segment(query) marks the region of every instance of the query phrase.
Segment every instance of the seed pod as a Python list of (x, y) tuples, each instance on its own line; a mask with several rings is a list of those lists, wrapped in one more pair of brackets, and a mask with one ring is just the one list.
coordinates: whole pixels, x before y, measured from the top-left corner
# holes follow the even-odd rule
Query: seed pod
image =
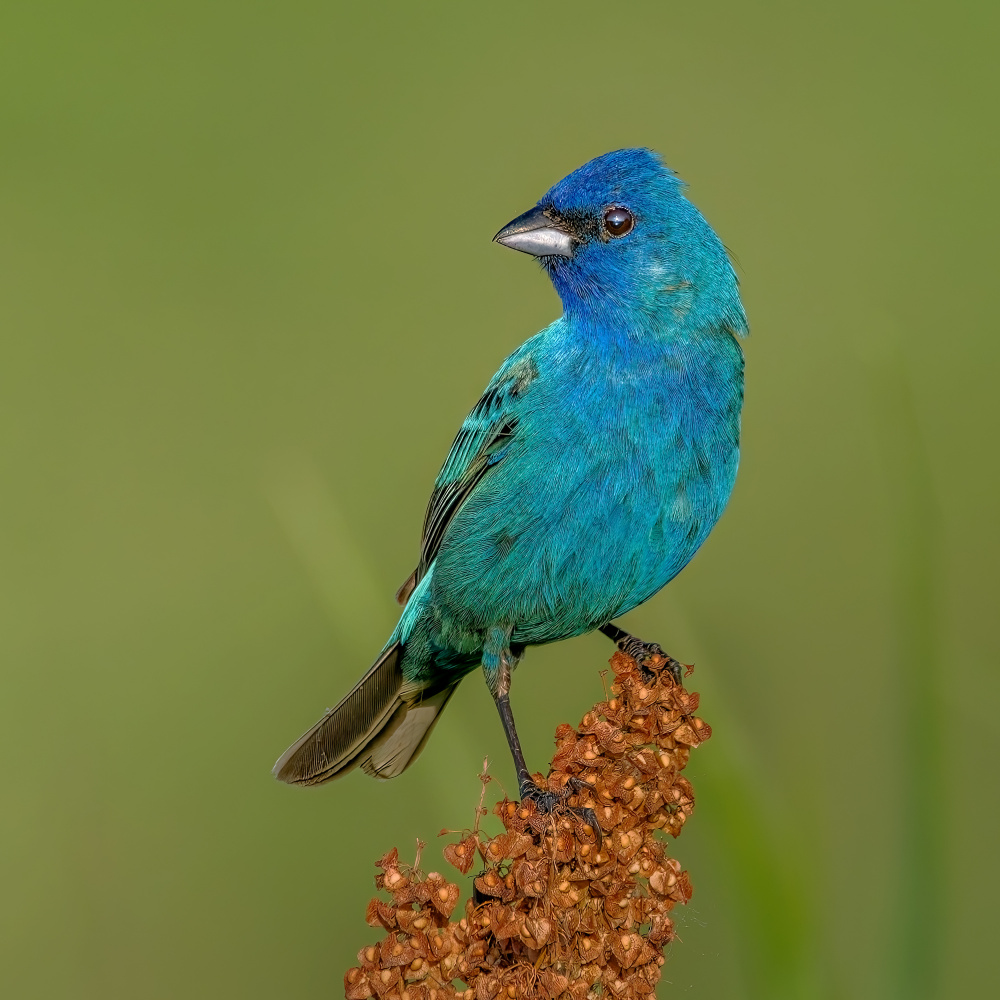
[(374, 990), (366, 974), (361, 969), (351, 968), (345, 976), (344, 983), (346, 1000), (367, 1000), (374, 995)]
[(474, 861), (477, 838), (473, 835), (466, 838), (456, 844), (449, 844), (444, 847), (443, 852), (445, 859), (463, 874), (467, 874)]

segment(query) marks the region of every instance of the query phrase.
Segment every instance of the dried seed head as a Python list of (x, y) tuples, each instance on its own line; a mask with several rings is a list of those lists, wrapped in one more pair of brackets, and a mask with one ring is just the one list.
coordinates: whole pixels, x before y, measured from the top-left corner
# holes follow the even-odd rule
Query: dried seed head
[[(377, 887), (392, 893), (392, 902), (375, 899), (369, 904), (365, 919), (388, 932), (383, 942), (360, 951), (359, 965), (344, 976), (347, 1000), (529, 1000), (586, 1000), (599, 994), (620, 1000), (651, 1000), (663, 963), (663, 947), (675, 937), (669, 910), (690, 898), (690, 881), (678, 862), (666, 857), (657, 828), (676, 836), (694, 807), (690, 785), (681, 775), (691, 750), (712, 735), (710, 727), (694, 715), (699, 700), (674, 682), (655, 657), (646, 662), (654, 674), (642, 673), (632, 659), (616, 652), (611, 697), (588, 712), (577, 729), (563, 724), (556, 730), (557, 748), (547, 780), (536, 774), (539, 786), (564, 797), (572, 809), (592, 808), (601, 827), (600, 836), (574, 813), (542, 813), (531, 800), (520, 804), (504, 799), (493, 809), (507, 831), (492, 839), (479, 832), (479, 811), (473, 832), (444, 848), (444, 857), (463, 874), (470, 872), (478, 851), (485, 863), (461, 920), (449, 921), (460, 889), (435, 872), (424, 877), (391, 850), (378, 863)], [(467, 988), (457, 991), (452, 983), (459, 977)]]

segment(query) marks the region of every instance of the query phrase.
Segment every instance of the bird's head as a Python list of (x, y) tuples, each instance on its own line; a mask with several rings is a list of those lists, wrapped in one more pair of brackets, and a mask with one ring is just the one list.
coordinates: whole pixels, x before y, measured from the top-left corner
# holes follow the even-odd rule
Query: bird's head
[(662, 314), (669, 309), (674, 320), (719, 321), (739, 334), (746, 331), (746, 321), (739, 301), (736, 277), (722, 244), (700, 213), (684, 196), (682, 183), (652, 150), (637, 148), (609, 152), (588, 162), (554, 185), (533, 208), (512, 221), (495, 236), (496, 242), (539, 257), (560, 296), (567, 313)]

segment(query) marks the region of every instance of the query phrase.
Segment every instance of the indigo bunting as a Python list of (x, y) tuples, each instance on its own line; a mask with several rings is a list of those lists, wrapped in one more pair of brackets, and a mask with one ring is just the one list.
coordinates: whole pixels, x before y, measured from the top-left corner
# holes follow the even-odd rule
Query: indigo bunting
[(653, 151), (636, 148), (606, 153), (572, 172), (494, 237), (496, 242), (537, 257), (561, 297), (563, 315), (508, 356), (463, 424), (437, 478), (426, 513), (418, 565), (396, 596), (404, 607), (398, 624), (375, 663), (347, 696), (285, 752), (273, 769), (279, 780), (305, 785), (325, 782), (356, 766), (381, 779), (398, 775), (419, 755), (439, 714), (463, 677), (480, 665), (501, 717), (516, 769), (520, 795), (548, 811), (555, 804), (529, 777), (508, 701), (512, 672), (529, 645), (552, 642), (599, 629), (642, 663), (657, 662), (662, 650), (619, 629), (611, 621), (653, 596), (688, 563), (719, 518), (733, 489), (738, 464), (744, 364), (738, 338), (749, 332), (734, 271), (719, 238), (686, 196), (681, 182)]

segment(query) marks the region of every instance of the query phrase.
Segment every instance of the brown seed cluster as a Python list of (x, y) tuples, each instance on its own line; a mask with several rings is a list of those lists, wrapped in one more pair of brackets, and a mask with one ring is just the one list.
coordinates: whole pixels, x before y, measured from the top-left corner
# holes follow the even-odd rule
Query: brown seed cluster
[[(660, 977), (665, 945), (676, 936), (669, 910), (691, 898), (690, 881), (678, 862), (668, 857), (658, 830), (677, 836), (693, 808), (692, 786), (681, 775), (691, 750), (709, 737), (711, 729), (695, 715), (699, 698), (676, 683), (657, 657), (643, 669), (621, 652), (610, 661), (615, 674), (611, 695), (586, 714), (577, 729), (561, 724), (548, 779), (535, 776), (541, 786), (564, 796), (568, 809), (541, 814), (532, 802), (500, 801), (495, 809), (506, 831), (491, 839), (476, 828), (457, 843), (446, 845), (443, 856), (466, 875), (479, 855), (483, 866), (461, 920), (450, 919), (459, 897), (459, 887), (433, 872), (425, 876), (400, 862), (395, 849), (380, 859), (376, 885), (390, 894), (391, 902), (373, 898), (367, 910), (367, 923), (387, 930), (384, 940), (359, 952), (359, 964), (345, 975), (346, 1000), (544, 1000), (592, 1000), (602, 994), (625, 1000), (650, 998)], [(595, 831), (580, 811), (590, 809), (601, 830)]]

